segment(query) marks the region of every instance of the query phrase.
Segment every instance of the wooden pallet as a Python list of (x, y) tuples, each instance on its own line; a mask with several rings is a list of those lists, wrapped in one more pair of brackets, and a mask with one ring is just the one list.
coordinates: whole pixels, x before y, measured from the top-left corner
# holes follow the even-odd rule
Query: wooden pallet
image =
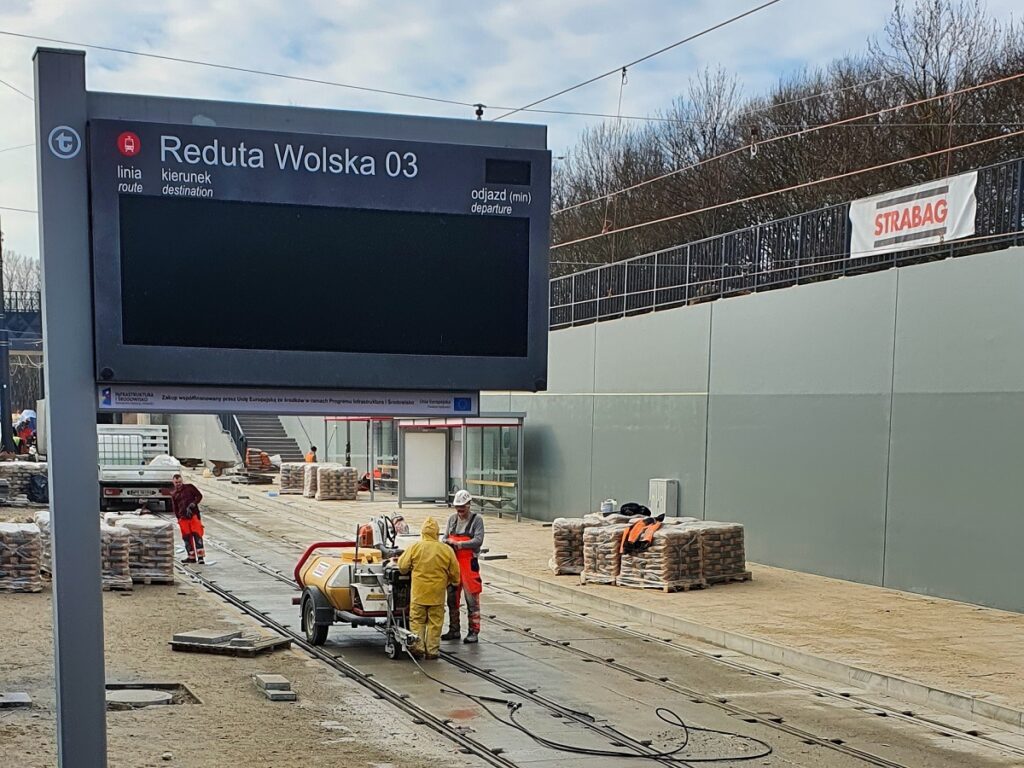
[(665, 593), (686, 592), (697, 589), (703, 589), (710, 585), (704, 580), (699, 580), (690, 582), (667, 585), (647, 584), (639, 585), (625, 584), (617, 582), (615, 585), (631, 589), (646, 589), (659, 590)]
[(104, 583), (102, 586), (102, 591), (107, 592), (128, 592), (132, 591), (133, 586), (129, 586), (113, 585)]
[(706, 580), (709, 585), (736, 582), (743, 582), (752, 580), (752, 573), (749, 571), (740, 572), (740, 573), (711, 577), (707, 577)]
[(175, 585), (175, 580), (173, 576), (159, 577), (148, 576), (146, 577), (131, 577), (134, 584), (144, 585), (148, 586), (153, 585)]
[(268, 475), (247, 473), (249, 474), (241, 474), (232, 476), (230, 481), (234, 484), (253, 485), (271, 485), (274, 479)]
[(251, 646), (240, 646), (227, 643), (215, 645), (211, 644), (179, 642), (171, 641), (170, 645), (173, 651), (215, 654), (251, 658), (262, 653), (271, 652), (275, 650), (289, 648), (291, 644), (291, 638), (269, 637), (260, 640)]

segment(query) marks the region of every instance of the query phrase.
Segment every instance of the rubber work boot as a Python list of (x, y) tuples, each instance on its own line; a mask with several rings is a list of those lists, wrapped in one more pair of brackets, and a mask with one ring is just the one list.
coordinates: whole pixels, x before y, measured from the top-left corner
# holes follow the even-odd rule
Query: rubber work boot
[(453, 626), (445, 633), (441, 637), (441, 641), (456, 641), (460, 639), (460, 630), (458, 626)]
[(466, 644), (474, 644), (478, 643), (478, 634), (474, 632), (469, 632), (463, 641)]

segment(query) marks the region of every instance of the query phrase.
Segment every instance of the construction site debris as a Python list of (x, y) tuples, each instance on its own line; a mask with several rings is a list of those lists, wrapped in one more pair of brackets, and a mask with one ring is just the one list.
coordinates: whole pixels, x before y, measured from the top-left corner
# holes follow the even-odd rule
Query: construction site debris
[(306, 463), (302, 462), (286, 462), (281, 464), (280, 479), (280, 492), (282, 495), (289, 494), (303, 494), (305, 483), (305, 471)]
[(194, 630), (189, 632), (174, 635), (170, 643), (172, 650), (183, 652), (195, 652), (248, 657), (253, 657), (262, 653), (290, 647), (292, 640), (276, 636), (264, 636), (257, 632), (221, 632), (219, 636), (228, 638), (215, 643), (217, 630)]
[(40, 592), (43, 586), (41, 576), (42, 545), (40, 528), (36, 524), (0, 523), (0, 591), (13, 592)]
[(317, 488), (315, 496), (317, 501), (336, 500), (357, 500), (358, 486), (358, 473), (355, 468), (339, 465), (321, 464), (317, 473)]
[(0, 709), (25, 708), (32, 706), (32, 700), (28, 693), (22, 692), (13, 692), (9, 693), (0, 693)]

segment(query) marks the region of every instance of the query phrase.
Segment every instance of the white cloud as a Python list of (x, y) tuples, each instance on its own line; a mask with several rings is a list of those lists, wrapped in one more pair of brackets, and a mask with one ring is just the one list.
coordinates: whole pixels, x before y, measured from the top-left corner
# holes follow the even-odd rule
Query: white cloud
[[(202, 3), (169, 0), (130, 4), (84, 0), (6, 0), (0, 8), (0, 30), (139, 50), (490, 105), (486, 116), (496, 116), (495, 106), (521, 105), (621, 64), (755, 5), (754, 0), (641, 0), (628, 4), (596, 0), (461, 2), (429, 0), (369, 4), (352, 0), (222, 0)], [(622, 105), (625, 113), (645, 114), (665, 106), (703, 65), (721, 65), (739, 75), (747, 94), (756, 93), (796, 67), (824, 65), (835, 56), (862, 50), (867, 37), (881, 30), (892, 0), (863, 0), (857, 3), (787, 0), (631, 70)], [(89, 89), (472, 118), (470, 109), (91, 50), (86, 54)], [(0, 205), (35, 208), (35, 162), (33, 150), (0, 151)], [(34, 132), (32, 104), (0, 84), (0, 149), (32, 141)], [(32, 53), (36, 45), (55, 45), (0, 36), (0, 77), (27, 92), (32, 92)], [(619, 79), (612, 77), (545, 104), (556, 109), (615, 112)], [(35, 217), (0, 210), (6, 246), (31, 254), (38, 252)], [(592, 119), (521, 113), (516, 119), (549, 124), (551, 147), (559, 154)], [(1007, 19), (1019, 0), (989, 0), (993, 17)]]

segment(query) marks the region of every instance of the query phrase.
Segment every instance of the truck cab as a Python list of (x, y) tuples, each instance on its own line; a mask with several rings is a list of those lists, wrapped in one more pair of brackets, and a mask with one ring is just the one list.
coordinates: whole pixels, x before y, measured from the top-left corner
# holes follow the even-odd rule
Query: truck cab
[(169, 454), (166, 427), (131, 425), (98, 425), (98, 451), (99, 459), (98, 474), (101, 511), (122, 507), (160, 506), (170, 512), (173, 475), (181, 471), (181, 464)]

